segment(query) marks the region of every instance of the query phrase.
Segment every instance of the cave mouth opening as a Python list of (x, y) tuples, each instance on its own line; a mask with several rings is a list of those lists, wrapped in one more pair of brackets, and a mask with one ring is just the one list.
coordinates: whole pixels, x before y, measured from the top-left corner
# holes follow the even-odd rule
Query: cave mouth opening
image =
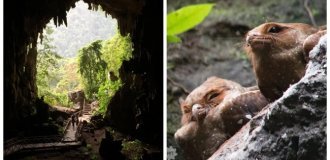
[[(122, 87), (115, 94), (107, 106), (109, 110), (104, 118), (106, 125), (131, 136), (136, 137), (146, 142), (157, 145), (161, 149), (163, 140), (162, 123), (162, 107), (158, 107), (163, 103), (162, 95), (163, 91), (163, 56), (162, 52), (163, 44), (163, 19), (154, 17), (163, 17), (162, 2), (149, 0), (134, 1), (128, 0), (82, 0), (88, 4), (88, 9), (94, 10), (99, 6), (118, 21), (118, 30), (122, 36), (131, 39), (132, 44), (134, 44), (134, 50), (129, 61), (123, 61), (123, 65), (120, 67), (118, 76), (110, 71), (106, 76), (109, 79), (120, 79), (124, 82)], [(31, 115), (38, 102), (36, 80), (37, 40), (39, 35), (52, 18), (56, 25), (60, 25), (67, 24), (67, 13), (70, 9), (75, 7), (75, 3), (79, 0), (60, 0), (54, 1), (32, 0), (11, 0), (4, 0), (4, 9), (4, 112), (4, 139), (6, 140), (20, 136), (28, 136), (25, 134), (20, 134), (28, 130), (34, 132), (31, 126), (35, 124), (31, 120)], [(131, 38), (127, 37), (124, 35), (130, 35)], [(127, 48), (133, 48), (132, 45)], [(36, 131), (41, 128), (35, 128)]]
[(84, 91), (84, 98), (89, 103), (95, 101), (100, 104), (100, 108), (95, 108), (95, 113), (99, 113), (104, 114), (106, 110), (106, 106), (109, 100), (119, 88), (122, 84), (120, 79), (118, 71), (123, 60), (129, 60), (132, 53), (132, 44), (130, 36), (122, 36), (118, 33), (117, 20), (108, 15), (102, 10), (100, 6), (94, 6), (93, 9), (89, 9), (88, 4), (81, 1), (75, 2), (75, 7), (70, 9), (67, 15), (67, 25), (63, 25), (57, 26), (54, 18), (45, 26), (43, 33), (39, 36), (37, 44), (37, 68), (36, 81), (38, 98), (43, 100), (47, 103), (52, 106), (68, 107), (78, 109), (77, 101), (71, 99), (69, 94), (80, 91)]
[[(111, 54), (106, 54), (101, 58), (107, 58), (98, 61), (106, 61), (102, 74), (97, 74), (98, 78), (103, 77), (103, 83), (97, 85), (97, 89), (86, 95), (89, 100), (97, 100), (101, 99), (99, 107), (94, 111), (104, 114), (106, 111), (108, 102), (122, 84), (118, 71), (123, 61), (128, 60), (132, 57), (133, 45), (131, 36), (132, 32), (131, 28), (134, 28), (129, 21), (134, 21), (138, 12), (133, 9), (141, 9), (141, 7), (135, 8), (128, 10), (127, 5), (120, 4), (113, 4), (107, 1), (72, 0), (56, 4), (37, 1), (29, 1), (30, 5), (24, 6), (25, 10), (24, 14), (20, 14), (13, 12), (9, 8), (15, 8), (13, 4), (6, 1), (8, 8), (5, 10), (6, 15), (15, 15), (13, 19), (5, 19), (6, 40), (4, 57), (5, 61), (5, 84), (9, 81), (10, 85), (5, 85), (5, 103), (4, 112), (9, 114), (5, 114), (5, 140), (19, 136), (33, 136), (38, 130), (32, 131), (34, 122), (48, 122), (47, 117), (40, 113), (46, 112), (42, 109), (40, 111), (40, 100), (44, 101), (52, 106), (58, 105), (67, 107), (73, 105), (68, 99), (68, 91), (85, 88), (83, 79), (79, 70), (79, 52), (88, 46), (92, 46), (96, 43), (101, 43), (101, 47), (96, 49), (100, 52), (106, 51)], [(79, 40), (80, 43), (76, 45), (76, 56), (69, 51), (66, 56), (59, 55), (60, 51), (56, 50), (57, 46), (53, 44), (51, 35), (58, 30), (69, 29), (72, 24), (69, 13), (78, 9), (83, 13), (87, 12), (91, 17), (75, 12), (76, 16), (74, 18), (78, 17), (81, 21), (76, 20), (77, 25), (82, 25), (83, 33), (78, 33), (62, 34), (63, 36), (60, 40), (67, 38), (61, 48), (69, 48), (68, 45)], [(77, 36), (77, 34), (88, 35), (88, 33), (95, 33), (89, 40), (84, 42), (80, 39), (70, 39), (70, 36)], [(100, 58), (100, 54), (97, 55), (89, 51), (85, 59), (89, 60), (93, 57)], [(124, 10), (126, 14), (129, 14), (127, 19), (123, 18), (121, 14)], [(11, 26), (11, 24), (18, 23), (23, 20), (25, 25), (19, 25)], [(49, 65), (40, 65), (41, 59)], [(125, 48), (120, 50), (114, 51), (114, 48)], [(100, 87), (104, 93), (99, 95)], [(118, 51), (122, 55), (115, 55)], [(84, 24), (89, 27), (84, 29)], [(74, 27), (73, 31), (79, 30)], [(37, 56), (43, 55), (42, 59)], [(126, 55), (125, 49), (129, 51)], [(51, 54), (40, 54), (42, 52)]]

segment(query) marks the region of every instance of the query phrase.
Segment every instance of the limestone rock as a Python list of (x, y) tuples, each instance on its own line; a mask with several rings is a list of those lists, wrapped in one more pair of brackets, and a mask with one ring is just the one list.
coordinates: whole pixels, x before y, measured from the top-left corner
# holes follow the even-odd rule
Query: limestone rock
[(326, 60), (326, 45), (327, 43), (326, 36), (323, 36), (318, 44), (310, 53), (310, 59), (305, 76), (298, 82), (290, 87), (281, 98), (277, 100), (264, 109), (237, 133), (221, 146), (218, 150), (210, 159), (215, 160), (253, 160), (260, 159), (264, 160), (279, 159), (297, 159), (301, 160), (320, 159), (326, 159), (326, 82)]

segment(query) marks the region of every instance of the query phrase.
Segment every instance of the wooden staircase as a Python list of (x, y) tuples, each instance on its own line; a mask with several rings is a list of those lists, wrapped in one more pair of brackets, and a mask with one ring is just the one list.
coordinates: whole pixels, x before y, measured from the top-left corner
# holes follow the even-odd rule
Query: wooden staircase
[(92, 116), (92, 112), (91, 105), (84, 102), (82, 113), (80, 117), (79, 118), (79, 122), (84, 122), (82, 121), (90, 122), (91, 116)]
[(83, 115), (91, 115), (91, 105), (89, 104), (85, 104), (83, 108), (83, 113), (82, 111)]

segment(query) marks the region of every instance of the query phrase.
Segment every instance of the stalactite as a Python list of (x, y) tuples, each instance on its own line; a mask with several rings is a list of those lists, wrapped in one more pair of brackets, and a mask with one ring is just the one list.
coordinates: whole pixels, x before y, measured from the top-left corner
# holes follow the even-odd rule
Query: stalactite
[(88, 9), (91, 10), (92, 8), (92, 6), (90, 2), (88, 2)]
[(66, 15), (63, 20), (66, 27), (67, 27), (67, 20)]
[(93, 4), (93, 9), (94, 11), (98, 11), (98, 9), (99, 5), (95, 4)]
[(43, 42), (43, 32), (40, 32), (39, 35), (41, 45)]
[(53, 19), (55, 25), (57, 28), (57, 16), (54, 16)]

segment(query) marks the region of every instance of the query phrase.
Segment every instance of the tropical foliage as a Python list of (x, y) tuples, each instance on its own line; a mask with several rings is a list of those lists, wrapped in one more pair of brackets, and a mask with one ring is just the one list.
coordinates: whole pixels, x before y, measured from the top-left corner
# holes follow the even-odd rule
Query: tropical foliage
[(189, 5), (168, 14), (167, 17), (167, 41), (170, 43), (174, 43), (181, 42), (181, 40), (177, 35), (187, 31), (188, 30), (192, 28), (193, 28), (200, 23), (207, 17), (211, 10), (214, 5), (215, 4), (199, 4), (197, 5)]
[(121, 36), (118, 32), (114, 37), (109, 40), (105, 41), (105, 43), (102, 49), (102, 58), (106, 61), (107, 65), (108, 71), (111, 71), (115, 73), (115, 75), (118, 75), (118, 70), (121, 66), (121, 65), (124, 60), (128, 60), (130, 59), (132, 55), (131, 54), (133, 50), (133, 46), (131, 42), (131, 39), (129, 35), (125, 36)]
[(99, 112), (103, 114), (106, 110), (107, 105), (111, 98), (114, 94), (122, 85), (122, 83), (120, 79), (115, 80), (111, 80), (109, 75), (110, 71), (113, 75), (119, 77), (119, 69), (121, 66), (123, 61), (128, 60), (130, 59), (132, 55), (133, 47), (130, 36), (129, 35), (125, 36), (121, 36), (118, 32), (114, 37), (109, 40), (105, 41), (103, 46), (102, 49), (102, 57), (107, 64), (107, 68), (106, 72), (107, 72), (109, 78), (100, 85), (98, 92), (99, 106), (100, 104)]
[[(52, 38), (51, 37), (53, 30), (50, 26), (47, 26), (43, 38), (43, 42), (38, 44), (37, 71), (37, 78), (38, 96), (43, 97), (46, 102), (52, 105), (70, 106), (67, 95), (69, 91), (78, 90), (83, 89), (87, 98), (90, 100), (98, 100), (100, 105), (98, 113), (104, 114), (106, 110), (108, 102), (114, 94), (122, 85), (122, 83), (119, 77), (119, 70), (123, 61), (128, 60), (132, 55), (133, 47), (130, 36), (122, 36), (118, 33), (108, 40), (103, 41), (101, 40), (97, 40), (83, 47), (79, 50), (77, 58), (62, 58), (54, 50), (55, 47), (51, 45)], [(111, 76), (116, 78), (110, 78)]]
[(143, 150), (144, 152), (143, 147), (144, 147), (142, 142), (138, 140), (130, 141), (125, 140), (124, 142), (123, 140), (122, 147), (123, 147), (121, 151), (127, 158), (128, 156), (128, 159), (133, 160), (139, 160), (143, 159)]
[[(41, 38), (38, 42), (37, 71), (37, 77), (38, 97), (43, 97), (46, 102), (52, 105), (70, 106), (67, 95), (69, 91), (84, 90), (86, 97), (90, 100), (100, 100), (101, 112), (105, 112), (106, 106), (110, 98), (121, 85), (118, 71), (123, 60), (128, 60), (131, 55), (132, 49), (132, 44), (129, 36), (122, 36), (116, 31), (117, 25), (117, 21), (109, 17), (104, 16), (105, 12), (101, 10), (94, 12), (88, 11), (88, 5), (82, 2), (77, 2), (75, 8), (69, 11), (67, 17), (69, 26), (55, 26), (52, 22), (47, 25)], [(111, 81), (107, 78), (110, 72), (117, 78)], [(107, 37), (112, 37), (107, 40)]]
[(53, 29), (49, 26), (45, 29), (42, 41), (42, 44), (40, 39), (38, 44), (37, 67), (37, 75), (36, 80), (37, 78), (38, 97), (43, 97), (46, 102), (52, 105), (68, 106), (69, 104), (67, 95), (68, 91), (69, 91), (81, 88), (79, 81), (79, 76), (77, 73), (77, 64), (76, 59), (73, 58), (69, 59), (65, 59), (60, 56), (55, 52), (54, 47), (50, 42), (52, 41), (51, 34), (53, 33)]
[(79, 72), (81, 75), (85, 93), (87, 97), (87, 98), (91, 99), (98, 91), (99, 86), (106, 80), (105, 71), (107, 65), (103, 59), (101, 57), (101, 52), (102, 42), (101, 40), (97, 40), (80, 49), (78, 55)]
[[(98, 112), (103, 114), (106, 110), (106, 107), (109, 101), (116, 91), (121, 87), (122, 83), (119, 78), (119, 70), (124, 60), (128, 60), (132, 55), (133, 47), (131, 41), (130, 36), (122, 36), (118, 33), (110, 39), (105, 41), (98, 40), (93, 42), (86, 46), (80, 49), (78, 57), (79, 67), (79, 73), (81, 74), (83, 85), (84, 90), (88, 98), (98, 98), (100, 107)], [(117, 76), (116, 80), (111, 80), (109, 76), (111, 72), (116, 78)]]

